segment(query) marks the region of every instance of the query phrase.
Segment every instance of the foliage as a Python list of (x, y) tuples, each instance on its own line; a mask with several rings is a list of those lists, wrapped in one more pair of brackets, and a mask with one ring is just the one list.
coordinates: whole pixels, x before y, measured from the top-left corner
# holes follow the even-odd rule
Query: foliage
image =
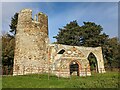
[(3, 35), (2, 38), (2, 63), (3, 67), (6, 66), (7, 66), (8, 69), (11, 69), (13, 66), (14, 52), (15, 41), (14, 37), (7, 35)]
[(93, 53), (90, 53), (88, 57), (89, 62), (91, 67), (90, 66), (91, 71), (98, 69), (97, 68), (97, 60)]
[[(10, 74), (10, 70), (11, 70), (13, 66), (14, 56), (15, 41), (15, 36), (17, 27), (18, 17), (18, 13), (15, 13), (13, 17), (12, 16), (11, 21), (10, 25), (9, 25), (11, 30), (6, 34), (4, 35), (2, 35), (2, 60), (3, 70), (3, 74)], [(6, 70), (7, 72), (4, 71)], [(4, 69), (5, 67), (6, 69)]]
[(13, 35), (14, 36), (15, 36), (17, 27), (18, 17), (18, 13), (15, 13), (13, 17), (11, 19), (11, 24), (9, 25), (11, 30), (10, 31)]
[(32, 75), (16, 76), (3, 76), (2, 80), (3, 84), (3, 88), (118, 88), (119, 84), (118, 77), (118, 72), (106, 72), (108, 73), (100, 74), (92, 74), (92, 76), (85, 77), (71, 76), (71, 78), (59, 78), (55, 76), (51, 75), (50, 76), (48, 81), (48, 76), (47, 74), (43, 74), (39, 75), (39, 74)]
[(106, 66), (111, 67), (120, 67), (119, 64), (120, 60), (119, 62), (119, 50), (118, 50), (120, 47), (120, 43), (119, 45), (118, 38), (116, 37), (112, 38), (110, 38), (108, 39), (106, 44), (105, 44), (103, 48), (105, 50), (103, 50), (105, 54), (104, 55), (105, 59), (107, 59), (107, 61), (108, 65)]
[(61, 44), (70, 45), (84, 46), (91, 47), (96, 47), (101, 45), (105, 43), (104, 42), (108, 37), (109, 36), (104, 33), (102, 35), (101, 32), (103, 30), (101, 26), (99, 25), (94, 24), (96, 23), (90, 22), (84, 22), (84, 25), (83, 26), (79, 26), (77, 22), (78, 21), (75, 21), (71, 22), (62, 28), (59, 29), (59, 33), (57, 34), (58, 35), (53, 37), (57, 39), (57, 43)]
[(79, 41), (78, 43), (79, 39), (79, 37), (77, 37), (77, 35), (79, 31), (78, 31), (80, 27), (79, 26), (77, 22), (76, 21), (72, 21), (74, 22), (71, 22), (65, 26), (64, 27), (63, 29), (59, 28), (60, 32), (59, 30), (59, 34), (56, 35), (58, 36), (53, 37), (57, 39), (57, 43), (61, 44), (72, 45), (79, 45)]

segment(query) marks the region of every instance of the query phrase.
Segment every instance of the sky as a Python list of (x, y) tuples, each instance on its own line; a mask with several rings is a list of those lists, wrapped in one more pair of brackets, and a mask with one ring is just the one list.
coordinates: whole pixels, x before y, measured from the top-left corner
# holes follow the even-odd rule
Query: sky
[(59, 28), (63, 28), (63, 26), (64, 26), (71, 21), (76, 20), (81, 27), (83, 24), (83, 22), (87, 22), (87, 21), (91, 22), (95, 22), (97, 24), (102, 26), (103, 28), (103, 32), (104, 32), (110, 36), (110, 37), (114, 37), (118, 36), (118, 3), (116, 2), (3, 2), (2, 5), (2, 33), (8, 32), (10, 30), (9, 26), (11, 21), (11, 17), (17, 12), (25, 8), (29, 8), (32, 9), (33, 13), (32, 14), (33, 16), (39, 12), (43, 12), (44, 13), (48, 16), (49, 34), (50, 41), (51, 43), (56, 41), (56, 39), (52, 37), (55, 36), (58, 34)]

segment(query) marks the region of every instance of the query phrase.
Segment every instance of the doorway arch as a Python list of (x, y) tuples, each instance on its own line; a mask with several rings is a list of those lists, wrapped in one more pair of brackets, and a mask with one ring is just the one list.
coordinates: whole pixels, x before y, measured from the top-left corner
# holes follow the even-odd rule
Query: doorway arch
[(70, 62), (69, 67), (70, 71), (70, 75), (75, 75), (80, 76), (80, 65), (78, 61), (74, 60)]
[(98, 65), (97, 58), (91, 51), (88, 56), (88, 60), (90, 65), (90, 70), (93, 71), (98, 72)]

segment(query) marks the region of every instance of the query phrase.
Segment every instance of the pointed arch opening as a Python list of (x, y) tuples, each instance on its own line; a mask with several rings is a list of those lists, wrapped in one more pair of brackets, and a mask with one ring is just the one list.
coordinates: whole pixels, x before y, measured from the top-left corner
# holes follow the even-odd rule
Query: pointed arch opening
[(70, 69), (70, 75), (73, 75), (80, 76), (79, 72), (80, 74), (80, 65), (76, 60), (72, 60), (74, 61), (71, 61), (69, 65)]
[(91, 52), (88, 56), (88, 60), (90, 65), (90, 70), (96, 72), (98, 72), (98, 65), (96, 56)]

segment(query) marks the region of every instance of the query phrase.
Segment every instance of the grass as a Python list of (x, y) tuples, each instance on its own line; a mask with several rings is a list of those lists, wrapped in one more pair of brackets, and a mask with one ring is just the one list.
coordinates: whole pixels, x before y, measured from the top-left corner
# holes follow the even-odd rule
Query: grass
[(51, 75), (48, 81), (48, 76), (47, 74), (37, 75), (38, 74), (32, 75), (16, 76), (3, 76), (2, 81), (2, 87), (5, 88), (118, 88), (119, 84), (118, 79), (118, 72), (106, 72), (108, 73), (100, 74), (92, 74), (92, 76), (83, 77), (73, 76), (70, 78), (59, 78), (55, 76)]

